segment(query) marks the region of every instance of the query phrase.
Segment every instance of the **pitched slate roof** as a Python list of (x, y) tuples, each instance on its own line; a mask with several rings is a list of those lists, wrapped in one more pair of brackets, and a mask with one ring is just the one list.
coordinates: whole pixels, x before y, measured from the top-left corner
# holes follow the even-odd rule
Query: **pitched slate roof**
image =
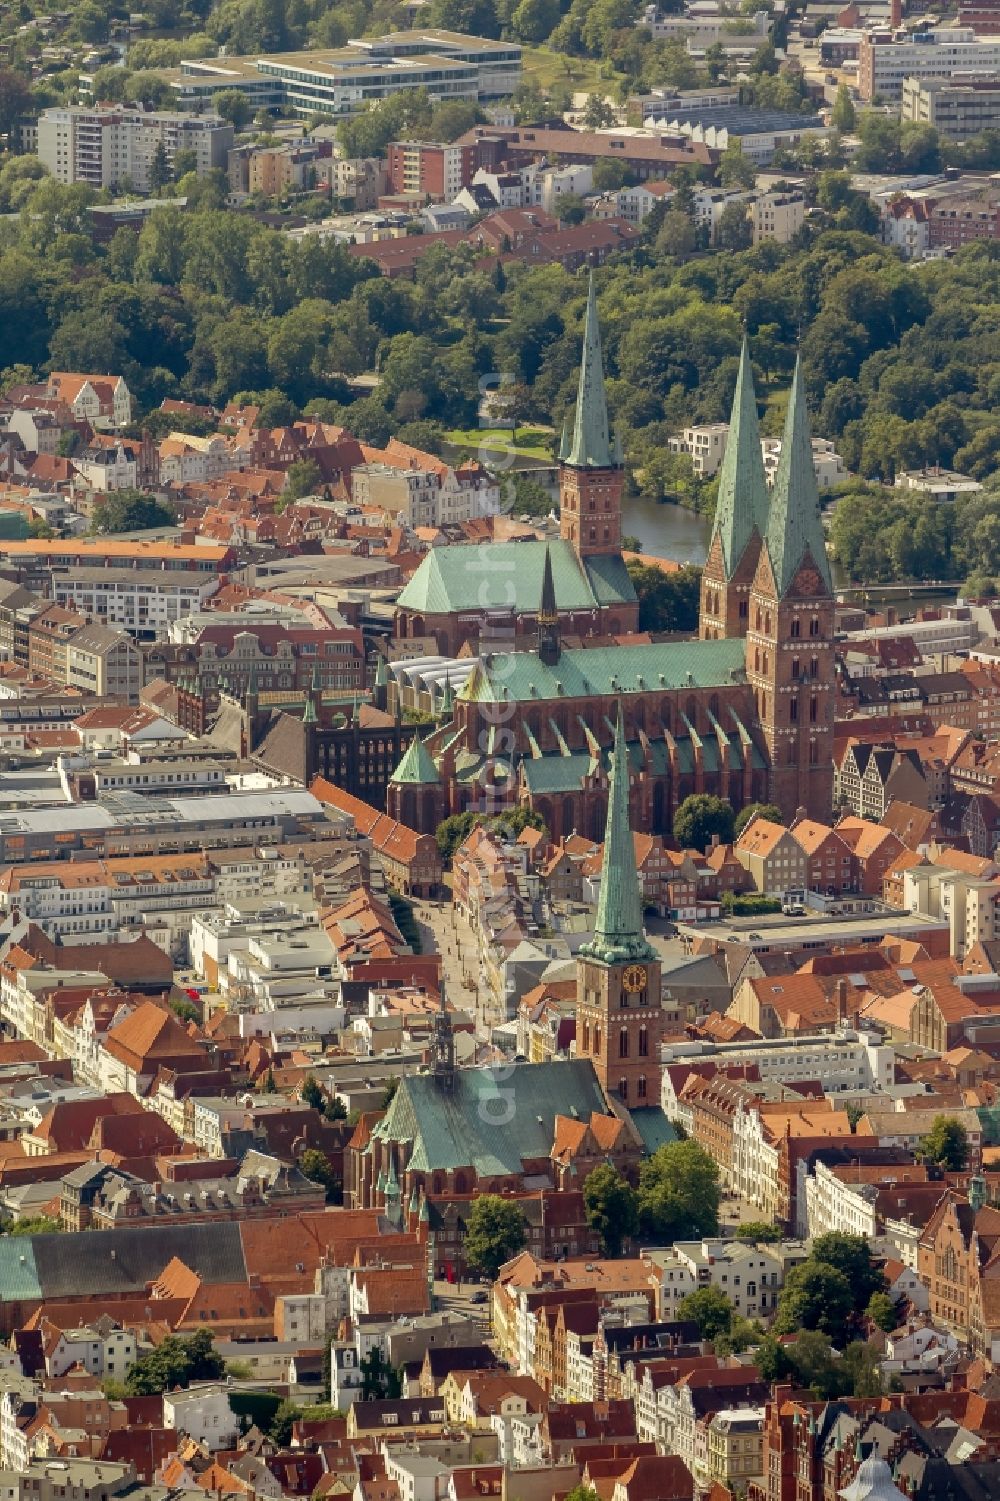
[(516, 1065), (501, 1083), (489, 1068), (458, 1069), (451, 1089), (444, 1089), (431, 1074), (404, 1077), (387, 1112), (372, 1134), (387, 1140), (413, 1143), (408, 1168), (427, 1172), (472, 1165), (480, 1177), (518, 1174), (525, 1159), (548, 1158), (554, 1141), (556, 1115), (589, 1119), (592, 1113), (605, 1114), (606, 1105), (591, 1062), (581, 1060)]
[(598, 556), (581, 561), (569, 541), (555, 539), (550, 541), (496, 542), (472, 548), (466, 545), (432, 547), (398, 597), (400, 608), (434, 614), (449, 614), (463, 609), (478, 612), (488, 607), (535, 615), (541, 598), (546, 551), (550, 557), (556, 603), (560, 611), (582, 611), (619, 603), (634, 603), (637, 597), (621, 556)]

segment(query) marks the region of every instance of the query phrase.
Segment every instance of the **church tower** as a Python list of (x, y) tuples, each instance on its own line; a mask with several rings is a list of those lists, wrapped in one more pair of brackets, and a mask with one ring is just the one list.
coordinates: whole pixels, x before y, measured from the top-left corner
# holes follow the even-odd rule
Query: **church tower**
[(572, 436), (565, 429), (559, 457), (559, 477), (562, 539), (570, 542), (580, 557), (621, 553), (621, 504), (624, 475), (620, 448), (609, 430), (600, 337), (592, 273), (588, 290), (580, 380)]
[(790, 821), (801, 806), (811, 818), (828, 822), (832, 811), (833, 773), (833, 727), (835, 707), (834, 596), (822, 525), (801, 367), (796, 363), (766, 532), (750, 595), (746, 653), (747, 678), (754, 692), (758, 719), (771, 763), (769, 797)]
[(743, 637), (747, 635), (750, 591), (760, 555), (761, 541), (767, 527), (769, 500), (762, 457), (755, 391), (747, 342), (744, 337), (726, 447), (720, 471), (716, 513), (701, 585), (700, 636), (704, 639)]
[(631, 1109), (660, 1105), (660, 1049), (662, 1029), (661, 968), (657, 953), (643, 933), (643, 902), (629, 817), (629, 768), (622, 713), (619, 705), (611, 770), (609, 803), (594, 938), (579, 951), (577, 974), (576, 1056), (591, 1059), (603, 1089)]

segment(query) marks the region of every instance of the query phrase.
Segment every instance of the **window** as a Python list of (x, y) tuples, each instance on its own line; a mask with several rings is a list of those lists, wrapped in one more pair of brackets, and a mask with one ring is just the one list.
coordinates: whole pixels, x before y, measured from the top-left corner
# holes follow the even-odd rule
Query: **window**
[(820, 625), (818, 617), (813, 616), (810, 621), (810, 626), (809, 631), (810, 637), (818, 637), (820, 633)]
[(798, 700), (794, 698), (790, 700), (789, 707), (789, 719), (791, 723), (796, 723), (798, 720)]
[(627, 1028), (621, 1027), (619, 1037), (619, 1054), (620, 1058), (627, 1058), (629, 1055), (629, 1036)]
[(818, 699), (814, 694), (810, 699), (810, 723), (817, 723), (818, 711)]
[(619, 1082), (619, 1094), (622, 1100), (626, 1101), (628, 1097), (628, 1082), (626, 1078), (622, 1077)]

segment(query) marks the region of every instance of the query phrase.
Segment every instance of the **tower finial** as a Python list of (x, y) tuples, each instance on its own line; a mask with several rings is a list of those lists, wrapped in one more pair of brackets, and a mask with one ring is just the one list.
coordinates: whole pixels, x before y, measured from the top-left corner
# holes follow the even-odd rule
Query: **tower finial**
[(615, 452), (610, 438), (599, 325), (593, 276), (591, 271), (589, 280), (580, 377), (572, 439), (565, 461), (578, 468), (616, 468)]
[(583, 952), (603, 961), (612, 963), (629, 959), (656, 959), (656, 953), (645, 937), (643, 926), (643, 902), (629, 817), (629, 768), (622, 707), (619, 701), (611, 765), (608, 810), (603, 852), (601, 880), (593, 940), (583, 948)]
[(558, 662), (561, 654), (561, 644), (559, 634), (559, 616), (552, 569), (551, 551), (547, 543), (544, 552), (541, 597), (537, 618), (538, 632), (538, 656), (544, 665), (553, 666)]

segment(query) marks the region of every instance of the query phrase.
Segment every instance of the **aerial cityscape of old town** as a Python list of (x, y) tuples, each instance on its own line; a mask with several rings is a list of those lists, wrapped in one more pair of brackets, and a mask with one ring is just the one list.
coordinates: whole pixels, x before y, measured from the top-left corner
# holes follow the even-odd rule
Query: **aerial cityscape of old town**
[(233, 0), (74, 0), (62, 9), (0, 3), (0, 1501), (996, 1501), (1000, 1496), (1000, 0)]

